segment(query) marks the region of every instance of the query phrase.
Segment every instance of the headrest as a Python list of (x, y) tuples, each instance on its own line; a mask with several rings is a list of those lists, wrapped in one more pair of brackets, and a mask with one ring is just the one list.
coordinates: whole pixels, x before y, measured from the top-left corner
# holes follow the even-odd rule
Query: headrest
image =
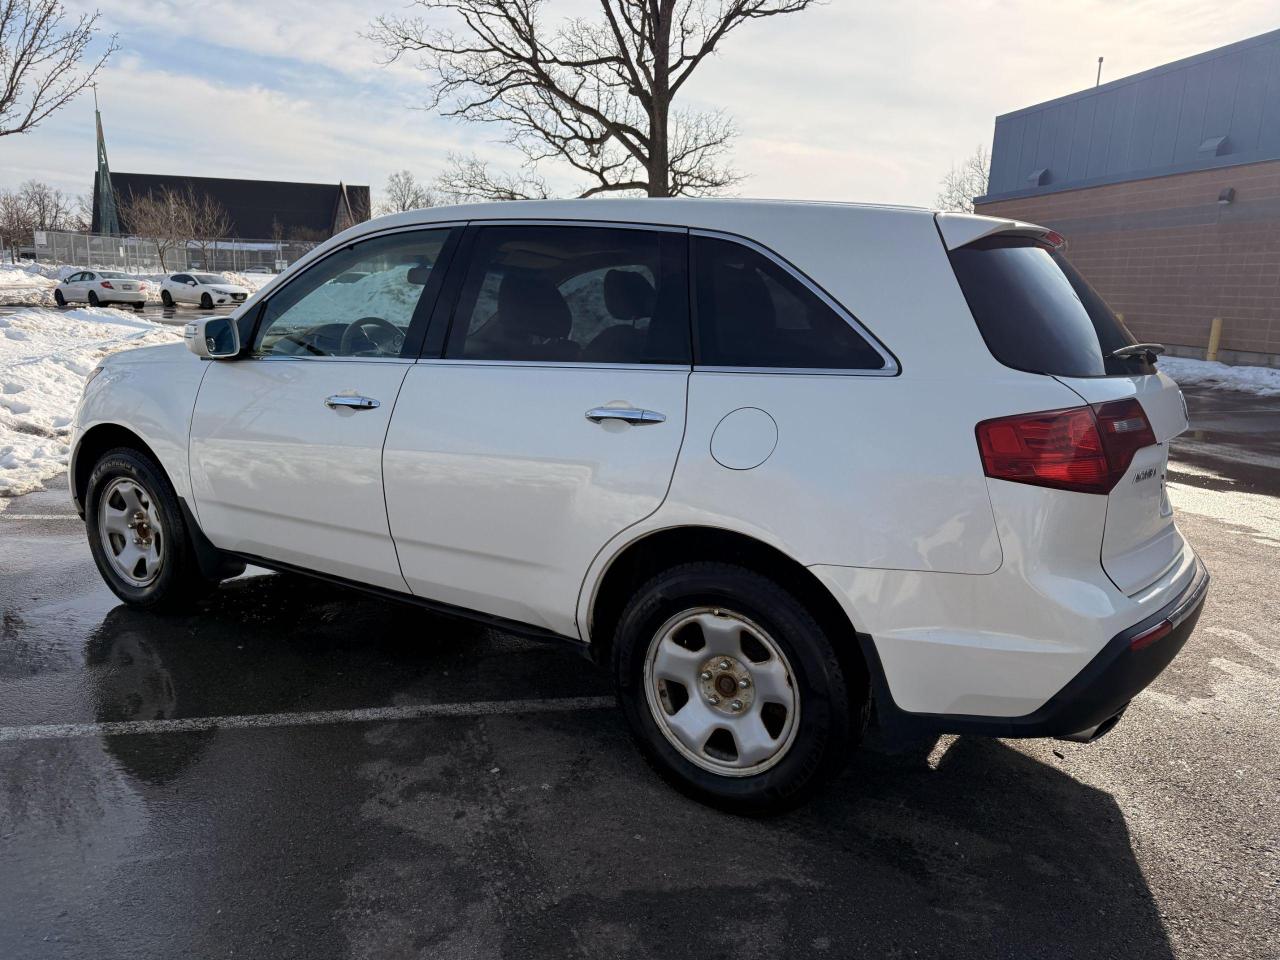
[(615, 318), (625, 321), (633, 321), (639, 318), (652, 316), (656, 297), (654, 287), (644, 275), (630, 270), (611, 269), (604, 275), (603, 292), (606, 309)]
[(501, 282), (498, 293), (498, 316), (504, 330), (508, 335), (525, 335), (554, 340), (567, 338), (572, 328), (572, 315), (564, 299), (549, 278), (543, 274), (514, 272), (506, 274)]

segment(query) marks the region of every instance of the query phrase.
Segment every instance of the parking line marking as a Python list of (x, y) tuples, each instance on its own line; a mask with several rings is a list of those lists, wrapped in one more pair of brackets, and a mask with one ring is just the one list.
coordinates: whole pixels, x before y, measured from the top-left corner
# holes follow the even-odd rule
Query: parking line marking
[(220, 729), (247, 729), (425, 719), (437, 717), (458, 718), (581, 711), (612, 708), (616, 703), (613, 697), (597, 696), (537, 700), (527, 699), (412, 705), (357, 709), (127, 721), (29, 725), (0, 727), (0, 742), (146, 734), (186, 733)]
[(72, 520), (81, 521), (80, 517), (74, 513), (70, 514), (13, 514), (6, 511), (0, 511), (0, 519), (17, 520), (34, 520), (41, 521), (64, 520)]

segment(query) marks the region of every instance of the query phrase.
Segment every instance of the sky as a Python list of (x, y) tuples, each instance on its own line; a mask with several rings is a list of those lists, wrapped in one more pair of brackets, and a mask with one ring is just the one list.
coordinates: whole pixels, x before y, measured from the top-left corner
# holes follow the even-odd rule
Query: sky
[[(1094, 85), (1098, 56), (1104, 56), (1103, 80), (1111, 80), (1280, 27), (1276, 0), (1072, 0), (1056, 3), (1028, 0), (897, 0), (893, 3), (833, 0), (805, 12), (746, 25), (726, 39), (715, 58), (704, 63), (681, 94), (686, 107), (725, 110), (739, 129), (731, 161), (747, 178), (734, 190), (740, 196), (931, 204), (947, 168), (992, 140), (994, 116)], [(439, 117), (424, 108), (429, 79), (407, 63), (382, 66), (378, 49), (361, 35), (376, 14), (404, 12), (406, 0), (203, 0), (199, 4), (172, 0), (65, 0), (71, 11), (98, 7), (105, 33), (118, 33), (120, 49), (100, 76), (99, 91), (111, 167), (116, 171), (369, 184), (377, 196), (389, 172), (410, 168), (421, 180), (433, 179), (449, 152), (476, 153), (500, 168), (517, 162), (491, 129)], [(92, 97), (86, 94), (29, 134), (0, 138), (0, 189), (36, 177), (72, 194), (90, 191), (95, 162)], [(548, 19), (594, 8), (587, 0), (548, 0)], [(577, 181), (552, 175), (552, 184), (567, 191)]]

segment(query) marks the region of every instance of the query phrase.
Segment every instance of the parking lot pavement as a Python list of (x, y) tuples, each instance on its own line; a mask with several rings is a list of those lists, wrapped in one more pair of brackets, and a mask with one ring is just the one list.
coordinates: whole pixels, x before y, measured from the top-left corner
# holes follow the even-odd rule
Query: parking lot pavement
[(1093, 745), (956, 738), (892, 748), (873, 739), (831, 789), (799, 812), (768, 821), (728, 817), (690, 802), (662, 785), (633, 751), (602, 674), (577, 654), (289, 575), (249, 575), (223, 586), (197, 615), (161, 619), (120, 607), (100, 583), (63, 488), (19, 498), (0, 519), (0, 957), (624, 957), (1275, 957), (1280, 954), (1280, 758), (1275, 725), (1280, 693), (1280, 590), (1277, 586), (1277, 474), (1265, 462), (1280, 434), (1280, 403), (1192, 393), (1193, 424), (1206, 432), (1170, 470), (1181, 525), (1216, 577), (1198, 631), (1183, 653), (1107, 737)]

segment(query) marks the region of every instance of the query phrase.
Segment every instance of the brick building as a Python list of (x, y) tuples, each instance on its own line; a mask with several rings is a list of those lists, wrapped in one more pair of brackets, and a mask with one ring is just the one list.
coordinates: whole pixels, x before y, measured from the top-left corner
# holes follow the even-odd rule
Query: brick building
[(1202, 357), (1212, 317), (1224, 318), (1220, 360), (1280, 365), (1280, 34), (1278, 30), (996, 118), (988, 195), (975, 199), (975, 212), (1025, 220), (1052, 227), (1068, 238), (1067, 255), (1119, 313), (1138, 339), (1165, 343), (1173, 353)]

